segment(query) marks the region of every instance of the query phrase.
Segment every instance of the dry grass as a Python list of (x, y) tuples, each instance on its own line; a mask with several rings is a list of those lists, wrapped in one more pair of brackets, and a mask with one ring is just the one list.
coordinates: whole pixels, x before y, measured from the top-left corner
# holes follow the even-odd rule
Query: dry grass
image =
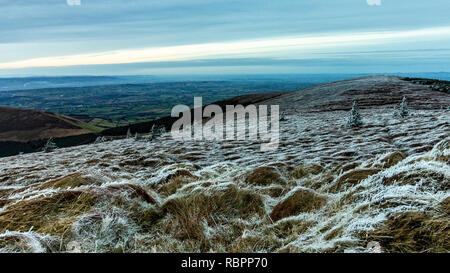
[(289, 191), (289, 188), (284, 186), (284, 187), (280, 185), (273, 185), (268, 187), (258, 188), (256, 191), (259, 193), (269, 195), (269, 196), (277, 198), (280, 197)]
[(14, 190), (15, 189), (1, 189), (0, 192), (0, 198), (4, 198), (9, 196)]
[(0, 213), (0, 232), (4, 232), (8, 230), (25, 232), (32, 230), (39, 233), (48, 234), (64, 234), (69, 231), (73, 223), (77, 217), (84, 214), (90, 210), (97, 200), (97, 196), (89, 192), (81, 191), (72, 191), (61, 191), (49, 197), (42, 197), (30, 200), (20, 202), (7, 208), (6, 210)]
[(281, 176), (281, 175), (277, 169), (273, 167), (259, 167), (250, 172), (246, 178), (245, 182), (249, 184), (256, 185), (260, 185), (265, 186), (273, 184), (285, 184), (284, 178), (283, 180)]
[(279, 238), (284, 239), (294, 236), (294, 237), (305, 232), (311, 227), (318, 223), (315, 222), (289, 218), (288, 219), (284, 219), (277, 222), (276, 222), (271, 230), (274, 234), (276, 234)]
[(101, 184), (99, 182), (94, 180), (94, 179), (84, 177), (80, 174), (71, 174), (62, 178), (44, 183), (40, 188), (43, 189), (51, 188), (58, 189), (63, 189), (74, 188), (87, 185), (97, 185)]
[(323, 167), (317, 164), (309, 164), (311, 165), (298, 166), (292, 171), (291, 176), (295, 179), (299, 179), (310, 174), (316, 175), (321, 173), (324, 169)]
[(2, 208), (12, 203), (14, 200), (6, 199), (0, 199), (0, 208)]
[(327, 197), (320, 195), (313, 191), (305, 188), (294, 189), (288, 196), (274, 207), (270, 215), (270, 216), (273, 221), (277, 221), (283, 218), (305, 212), (310, 212), (319, 209), (327, 203)]
[(24, 251), (28, 252), (29, 251), (29, 247), (27, 243), (19, 236), (5, 236), (1, 238), (0, 239), (0, 248), (3, 249), (7, 250), (11, 252), (20, 252)]
[(438, 210), (445, 215), (450, 216), (450, 197), (447, 197), (446, 199), (441, 202), (439, 207)]
[(152, 206), (143, 208), (144, 207), (140, 207), (136, 204), (130, 206), (130, 217), (142, 230), (142, 231), (146, 232), (153, 228), (156, 223), (164, 216), (160, 210), (156, 207)]
[(171, 233), (175, 233), (175, 237), (182, 240), (196, 240), (204, 251), (207, 246), (207, 240), (205, 236), (204, 223), (213, 226), (226, 217), (237, 217), (246, 218), (252, 215), (264, 216), (265, 213), (263, 200), (261, 196), (250, 191), (246, 190), (240, 189), (234, 184), (228, 184), (221, 188), (207, 189), (191, 193), (190, 195), (169, 199), (162, 207), (162, 212), (174, 215), (168, 222), (169, 226), (166, 227)]
[[(389, 177), (383, 179), (382, 181), (384, 185), (391, 185), (395, 183), (398, 185), (415, 185), (421, 183), (428, 186), (432, 185), (436, 190), (450, 190), (450, 182), (443, 173), (436, 172), (428, 170), (415, 169), (417, 170), (400, 172), (393, 175)], [(440, 183), (435, 183), (436, 181), (440, 181)]]
[(34, 233), (29, 233), (11, 232), (9, 233), (0, 235), (0, 252), (15, 253), (21, 253), (25, 252), (29, 253), (46, 251), (47, 252), (54, 252), (58, 251), (58, 241), (56, 238), (46, 235), (41, 235)]
[(450, 217), (446, 215), (433, 216), (428, 213), (416, 211), (410, 211), (393, 214), (385, 221), (381, 227), (376, 230), (369, 233), (367, 241), (378, 241), (389, 252), (435, 252), (448, 253), (450, 250)]
[(177, 176), (173, 178), (168, 182), (162, 185), (158, 191), (160, 193), (165, 196), (169, 196), (175, 193), (178, 189), (187, 184), (196, 180), (196, 179), (190, 176)]
[(344, 190), (346, 188), (356, 185), (356, 184), (372, 175), (376, 174), (381, 170), (377, 169), (355, 169), (347, 172), (338, 177), (337, 180), (331, 189), (333, 191), (331, 192), (336, 192)]
[(360, 166), (360, 163), (356, 162), (350, 162), (352, 163), (343, 164), (336, 168), (336, 173), (341, 174), (339, 173), (344, 173), (348, 171), (356, 168)]
[(157, 184), (164, 184), (169, 182), (173, 179), (177, 178), (178, 177), (188, 177), (194, 179), (198, 179), (200, 178), (191, 173), (192, 172), (186, 169), (179, 169), (174, 172), (168, 175)]
[(393, 166), (397, 164), (401, 161), (407, 157), (402, 153), (400, 152), (394, 152), (385, 156), (385, 157), (381, 159), (382, 164), (383, 162), (383, 167), (388, 168)]
[(450, 146), (450, 140), (446, 139), (437, 144), (436, 147), (435, 146), (433, 150), (435, 153), (435, 157), (433, 158), (437, 161), (439, 161), (445, 163), (450, 164), (450, 152), (449, 154)]
[(231, 246), (229, 252), (234, 253), (249, 253), (268, 252), (266, 251), (272, 252), (276, 251), (276, 249), (282, 246), (282, 243), (273, 233), (267, 236), (263, 235), (261, 236), (260, 234), (247, 236), (238, 238)]
[(140, 199), (140, 200), (151, 204), (155, 204), (157, 203), (155, 199), (144, 189), (141, 187), (137, 185), (131, 184), (125, 183), (127, 184), (117, 184), (106, 187), (106, 189), (112, 192), (112, 193), (119, 192), (126, 193), (130, 198), (135, 199)]

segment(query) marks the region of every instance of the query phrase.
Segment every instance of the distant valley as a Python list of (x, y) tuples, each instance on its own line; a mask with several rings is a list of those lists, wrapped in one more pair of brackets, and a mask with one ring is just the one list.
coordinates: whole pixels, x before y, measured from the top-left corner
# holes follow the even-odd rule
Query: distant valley
[(95, 127), (108, 128), (152, 120), (169, 115), (172, 107), (178, 104), (193, 105), (193, 96), (201, 96), (205, 104), (247, 94), (294, 91), (315, 85), (312, 83), (304, 82), (281, 82), (273, 81), (269, 82), (249, 81), (203, 81), (199, 82), (180, 82), (137, 84), (107, 85), (84, 87), (69, 87), (0, 92), (0, 105), (11, 107), (40, 110), (62, 114), (79, 119)]

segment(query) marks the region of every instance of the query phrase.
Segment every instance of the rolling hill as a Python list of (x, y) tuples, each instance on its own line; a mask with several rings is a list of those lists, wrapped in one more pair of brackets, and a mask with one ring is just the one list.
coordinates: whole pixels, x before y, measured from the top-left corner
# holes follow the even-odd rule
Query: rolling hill
[[(262, 152), (260, 140), (194, 141), (175, 141), (168, 133), (152, 139), (134, 138), (110, 140), (96, 144), (58, 149), (51, 153), (36, 153), (0, 158), (0, 252), (282, 252), (450, 252), (450, 130), (449, 95), (421, 82), (391, 76), (376, 76), (340, 81), (263, 99), (253, 96), (235, 100), (247, 103), (278, 104), (287, 116), (280, 123), (280, 142), (277, 150)], [(347, 127), (348, 112), (353, 101), (360, 102), (362, 125), (356, 128)], [(402, 117), (393, 115), (395, 105), (400, 104), (404, 95), (409, 103), (409, 115)]]
[(90, 126), (85, 123), (70, 117), (58, 114), (35, 110), (13, 108), (0, 106), (0, 141), (4, 141), (27, 142), (40, 139), (57, 138), (85, 134), (99, 131), (98, 127)]

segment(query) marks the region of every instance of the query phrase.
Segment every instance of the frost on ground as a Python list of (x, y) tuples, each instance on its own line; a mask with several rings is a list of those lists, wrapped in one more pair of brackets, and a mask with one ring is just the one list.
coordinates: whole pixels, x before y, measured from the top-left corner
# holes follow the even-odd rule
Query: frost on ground
[(448, 252), (450, 248), (450, 137), (449, 110), (417, 107), (418, 103), (412, 100), (410, 116), (397, 119), (392, 117), (394, 105), (400, 103), (404, 94), (399, 94), (399, 98), (390, 105), (361, 105), (363, 124), (360, 128), (345, 127), (352, 100), (348, 104), (348, 110), (313, 111), (296, 107), (292, 98), (284, 105), (285, 117), (280, 123), (281, 136), (279, 150), (261, 153), (258, 141), (176, 142), (167, 134), (151, 141), (130, 138), (56, 150), (50, 153), (35, 153), (0, 159), (0, 247), (2, 252), (287, 252), (366, 252), (368, 243), (377, 242), (385, 252)]

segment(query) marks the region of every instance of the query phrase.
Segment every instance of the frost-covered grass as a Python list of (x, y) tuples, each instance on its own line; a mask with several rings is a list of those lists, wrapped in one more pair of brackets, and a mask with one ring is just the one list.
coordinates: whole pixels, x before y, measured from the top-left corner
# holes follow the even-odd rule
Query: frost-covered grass
[[(175, 142), (166, 134), (152, 141), (140, 141), (130, 138), (56, 150), (51, 153), (35, 153), (0, 159), (0, 249), (6, 252), (57, 252), (74, 251), (73, 246), (84, 252), (351, 252), (364, 252), (369, 241), (379, 241), (386, 251), (423, 251), (448, 252), (450, 247), (448, 201), (450, 197), (449, 134), (449, 111), (427, 110), (411, 111), (411, 115), (401, 120), (393, 119), (391, 111), (384, 107), (361, 109), (364, 125), (357, 129), (345, 127), (347, 111), (314, 112), (286, 110), (286, 118), (281, 123), (280, 147), (277, 151), (261, 152), (259, 141), (189, 142)], [(317, 206), (296, 206), (305, 200), (320, 200)], [(283, 211), (277, 222), (270, 217), (275, 207)]]

